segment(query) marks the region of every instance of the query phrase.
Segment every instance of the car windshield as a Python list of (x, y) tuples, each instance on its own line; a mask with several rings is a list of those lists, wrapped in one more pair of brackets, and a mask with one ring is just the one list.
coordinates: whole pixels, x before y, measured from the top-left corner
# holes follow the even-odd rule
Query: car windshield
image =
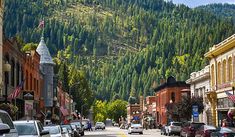
[(59, 134), (60, 132), (60, 130), (58, 126), (47, 126), (45, 127), (44, 128), (44, 129), (49, 131), (50, 134)]
[(0, 113), (0, 123), (2, 123), (6, 124), (12, 129), (14, 129), (14, 126), (11, 119), (10, 118), (6, 113)]
[(68, 130), (72, 130), (70, 125), (61, 125), (62, 129), (64, 127), (68, 129)]
[(100, 122), (97, 122), (96, 125), (102, 125), (104, 123)]
[(172, 123), (173, 126), (181, 126), (181, 123)]
[(15, 123), (15, 126), (19, 135), (37, 135), (37, 131), (35, 125), (32, 123)]
[(193, 123), (190, 125), (194, 128), (199, 128), (203, 125), (206, 125), (203, 123)]
[(81, 123), (79, 122), (74, 122), (70, 124), (73, 125), (78, 125), (76, 126), (81, 127)]
[(72, 124), (71, 125), (73, 129), (76, 129), (76, 125)]
[(131, 124), (132, 127), (140, 127), (142, 125), (138, 124)]

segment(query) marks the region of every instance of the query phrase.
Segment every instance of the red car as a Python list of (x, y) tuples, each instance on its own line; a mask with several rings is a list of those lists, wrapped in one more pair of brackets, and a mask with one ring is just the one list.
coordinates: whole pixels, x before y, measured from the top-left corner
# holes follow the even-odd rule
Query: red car
[(195, 137), (210, 137), (212, 132), (216, 132), (216, 127), (209, 125), (205, 125), (201, 126), (197, 131), (196, 130)]
[(180, 136), (183, 137), (195, 137), (195, 133), (201, 126), (205, 125), (205, 123), (193, 122), (187, 122), (183, 124), (181, 129)]

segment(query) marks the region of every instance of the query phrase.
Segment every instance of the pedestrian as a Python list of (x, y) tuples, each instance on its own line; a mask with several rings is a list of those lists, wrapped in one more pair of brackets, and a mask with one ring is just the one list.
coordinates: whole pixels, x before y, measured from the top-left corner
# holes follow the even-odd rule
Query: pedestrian
[(88, 129), (89, 131), (93, 131), (92, 128), (91, 122), (88, 122)]

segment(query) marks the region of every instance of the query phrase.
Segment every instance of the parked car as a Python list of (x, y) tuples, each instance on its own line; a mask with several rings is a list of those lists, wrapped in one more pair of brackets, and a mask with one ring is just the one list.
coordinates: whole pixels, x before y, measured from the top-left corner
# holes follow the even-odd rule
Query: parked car
[(71, 125), (69, 124), (64, 124), (60, 126), (62, 127), (60, 128), (67, 128), (68, 132), (70, 136), (70, 137), (74, 137), (74, 132)]
[(143, 128), (141, 124), (134, 124), (132, 123), (130, 127), (128, 129), (128, 134), (136, 133), (143, 134)]
[(164, 135), (166, 135), (166, 129), (165, 125), (163, 126), (161, 126), (161, 132), (160, 130), (161, 133), (159, 134)]
[(209, 125), (205, 125), (201, 126), (197, 131), (196, 130), (195, 137), (210, 137), (210, 136), (212, 132), (216, 132), (216, 127)]
[(175, 134), (180, 135), (181, 129), (181, 127), (182, 123), (180, 122), (170, 122), (169, 124), (165, 126), (165, 130), (167, 135), (169, 136), (173, 134)]
[(119, 124), (118, 123), (114, 123), (115, 128), (116, 127), (119, 127)]
[(217, 132), (212, 132), (211, 135), (211, 137), (234, 137), (235, 135), (235, 128), (226, 127), (222, 127), (220, 128), (219, 128), (215, 131)]
[(187, 122), (183, 124), (181, 129), (180, 136), (183, 137), (195, 137), (195, 133), (197, 129), (198, 130), (202, 125), (205, 125), (205, 123), (195, 122)]
[(80, 135), (83, 136), (84, 136), (84, 130), (83, 126), (80, 121), (75, 121), (77, 122), (73, 122), (69, 123), (72, 125), (76, 125), (78, 129)]
[(63, 129), (62, 127), (62, 137), (71, 137), (68, 132), (68, 129), (64, 127)]
[(75, 125), (71, 124), (72, 128), (74, 132), (74, 137), (79, 137), (80, 136), (79, 133), (79, 127), (78, 129), (77, 125)]
[(0, 110), (0, 137), (10, 136), (11, 137), (18, 137), (18, 134), (16, 129), (13, 123), (11, 118), (7, 112), (3, 110)]
[(46, 126), (45, 125), (44, 130), (48, 130), (51, 136), (52, 137), (61, 137), (62, 135), (61, 127), (57, 125), (48, 125), (50, 126)]
[(19, 137), (23, 137), (27, 136), (34, 137), (50, 137), (49, 131), (45, 130), (44, 129), (41, 122), (37, 120), (24, 120), (22, 121), (13, 121), (14, 124), (16, 128), (19, 135)]
[(82, 122), (83, 128), (84, 130), (88, 130), (89, 126), (88, 128), (88, 123), (91, 121), (88, 119), (83, 119)]
[(104, 130), (105, 128), (105, 124), (102, 122), (96, 122), (95, 126), (95, 130), (100, 129)]

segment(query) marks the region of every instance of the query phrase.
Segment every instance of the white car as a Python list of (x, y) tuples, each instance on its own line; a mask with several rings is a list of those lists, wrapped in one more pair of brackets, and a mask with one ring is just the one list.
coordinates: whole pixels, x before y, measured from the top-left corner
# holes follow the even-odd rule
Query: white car
[(14, 124), (17, 130), (19, 137), (50, 137), (49, 131), (45, 130), (44, 129), (40, 121), (36, 120), (25, 120), (23, 121), (13, 121)]
[(166, 127), (165, 125), (165, 130), (167, 135), (169, 136), (173, 134), (175, 134), (180, 135), (181, 129), (181, 127), (182, 123), (180, 122), (170, 122)]
[(105, 124), (102, 122), (96, 122), (95, 126), (95, 130), (100, 129), (104, 130), (105, 128)]
[(49, 131), (49, 132), (51, 136), (52, 137), (61, 137), (62, 136), (62, 132), (60, 126), (56, 125), (53, 125), (49, 126), (45, 126), (44, 129)]
[(62, 137), (70, 137), (69, 133), (67, 128), (63, 127), (65, 128), (62, 128)]
[(0, 110), (0, 137), (18, 137), (18, 134), (16, 129), (13, 123), (11, 118), (7, 112), (3, 110)]
[(143, 134), (143, 128), (141, 124), (134, 124), (132, 123), (130, 127), (128, 129), (128, 134), (136, 133)]

